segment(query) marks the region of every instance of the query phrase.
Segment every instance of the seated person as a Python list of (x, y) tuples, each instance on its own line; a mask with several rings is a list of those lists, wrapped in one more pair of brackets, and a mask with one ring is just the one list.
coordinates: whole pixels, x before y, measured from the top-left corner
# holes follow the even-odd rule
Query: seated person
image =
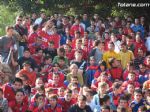
[(37, 93), (35, 96), (35, 101), (29, 105), (29, 110), (34, 112), (43, 111), (44, 111), (45, 104), (44, 99), (45, 96), (43, 94)]
[(135, 79), (135, 73), (134, 72), (130, 72), (128, 75), (128, 80), (123, 82), (122, 86), (124, 90), (126, 89), (128, 84), (131, 83), (133, 83), (135, 87), (135, 88), (139, 88), (141, 86)]
[(9, 111), (16, 112), (21, 112), (19, 111), (23, 112), (26, 112), (28, 109), (28, 103), (24, 101), (24, 99), (25, 95), (22, 89), (20, 89), (16, 91), (15, 96), (15, 100), (9, 102)]
[(62, 108), (60, 104), (58, 104), (58, 98), (56, 94), (52, 94), (50, 95), (48, 101), (49, 99), (49, 103), (45, 106), (45, 111), (48, 112), (62, 112)]

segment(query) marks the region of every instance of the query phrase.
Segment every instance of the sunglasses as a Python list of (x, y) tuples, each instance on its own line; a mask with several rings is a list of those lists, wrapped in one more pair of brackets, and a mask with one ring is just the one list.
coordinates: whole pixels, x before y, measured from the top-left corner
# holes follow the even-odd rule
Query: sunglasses
[(19, 21), (23, 21), (20, 19), (16, 20)]

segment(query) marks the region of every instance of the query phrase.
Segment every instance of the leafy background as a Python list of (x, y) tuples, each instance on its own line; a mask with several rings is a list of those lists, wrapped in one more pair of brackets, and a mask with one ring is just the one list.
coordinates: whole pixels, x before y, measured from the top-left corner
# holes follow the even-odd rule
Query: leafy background
[(40, 11), (45, 11), (47, 15), (51, 15), (55, 13), (60, 13), (64, 15), (74, 15), (79, 14), (86, 13), (90, 14), (97, 13), (101, 16), (99, 17), (115, 16), (123, 17), (129, 15), (133, 17), (137, 17), (144, 16), (150, 21), (150, 15), (149, 11), (150, 7), (145, 7), (141, 8), (135, 7), (130, 7), (126, 8), (118, 7), (118, 2), (122, 3), (126, 2), (127, 3), (149, 3), (150, 1), (148, 0), (0, 0), (0, 36), (5, 34), (5, 28), (7, 25), (11, 25), (14, 24), (15, 18), (16, 16), (20, 14), (25, 15), (29, 15), (34, 12), (38, 14), (39, 14)]

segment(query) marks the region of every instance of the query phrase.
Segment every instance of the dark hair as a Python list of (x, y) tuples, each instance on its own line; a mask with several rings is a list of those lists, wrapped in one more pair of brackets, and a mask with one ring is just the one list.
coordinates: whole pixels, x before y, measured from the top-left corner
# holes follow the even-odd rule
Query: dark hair
[(100, 40), (96, 40), (95, 42), (95, 46), (97, 46), (101, 43)]
[(49, 96), (49, 100), (50, 98), (58, 100), (58, 96), (56, 94), (52, 94)]
[(19, 92), (23, 93), (24, 96), (24, 92), (23, 89), (18, 89), (15, 93), (15, 95)]
[(33, 31), (36, 31), (38, 29), (39, 25), (37, 24), (36, 24), (32, 26)]
[(127, 97), (124, 95), (122, 96), (120, 96), (119, 101), (120, 102), (122, 100), (128, 101)]
[(13, 29), (15, 28), (12, 26), (6, 26), (6, 30), (5, 28), (6, 32), (8, 32), (8, 30)]
[(107, 65), (105, 61), (103, 60), (102, 59), (99, 63), (99, 66), (104, 66), (106, 71), (107, 68)]
[(106, 94), (103, 94), (105, 95), (101, 98), (100, 99), (100, 104), (103, 105), (110, 99), (110, 96)]
[(86, 96), (82, 95), (79, 95), (78, 97), (78, 101), (86, 101), (87, 100)]
[(124, 107), (118, 106), (117, 108), (117, 112), (127, 112), (127, 109)]
[(65, 59), (62, 55), (60, 58), (59, 56), (59, 60), (61, 60), (65, 61)]
[(57, 51), (65, 53), (65, 49), (62, 47), (61, 47), (57, 49), (59, 50)]
[(111, 67), (112, 67), (112, 65), (114, 62), (115, 58), (111, 58), (108, 60)]
[(41, 49), (43, 52), (43, 49), (39, 48), (38, 49), (37, 47), (36, 52), (39, 52)]
[(65, 95), (67, 93), (72, 94), (72, 90), (70, 89), (66, 89), (65, 91)]
[(19, 83), (23, 84), (23, 81), (19, 78), (15, 78), (13, 82), (14, 85), (15, 82), (19, 82)]
[(37, 99), (42, 96), (43, 98), (44, 96), (44, 94), (37, 93), (35, 96), (35, 99)]
[(44, 57), (44, 61), (49, 60), (47, 59), (51, 59), (53, 58), (49, 55)]
[(91, 95), (89, 96), (93, 96), (93, 92), (92, 89), (89, 89), (85, 91)]
[(101, 110), (106, 109), (108, 109), (110, 112), (110, 106), (106, 105), (105, 105), (101, 107)]
[(135, 89), (134, 93), (142, 94), (142, 90), (138, 88), (139, 89)]
[(30, 53), (30, 49), (29, 48), (25, 48), (24, 51), (25, 53), (25, 51), (29, 51)]
[(117, 82), (114, 82), (112, 88), (115, 89), (119, 89), (121, 87), (121, 83)]

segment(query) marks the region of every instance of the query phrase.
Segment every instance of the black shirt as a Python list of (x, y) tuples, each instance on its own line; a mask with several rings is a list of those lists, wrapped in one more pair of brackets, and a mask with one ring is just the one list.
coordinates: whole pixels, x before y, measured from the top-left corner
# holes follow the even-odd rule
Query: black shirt
[(69, 112), (93, 112), (90, 107), (91, 106), (86, 105), (84, 109), (82, 109), (77, 105), (79, 104), (76, 104), (72, 105), (68, 111)]

